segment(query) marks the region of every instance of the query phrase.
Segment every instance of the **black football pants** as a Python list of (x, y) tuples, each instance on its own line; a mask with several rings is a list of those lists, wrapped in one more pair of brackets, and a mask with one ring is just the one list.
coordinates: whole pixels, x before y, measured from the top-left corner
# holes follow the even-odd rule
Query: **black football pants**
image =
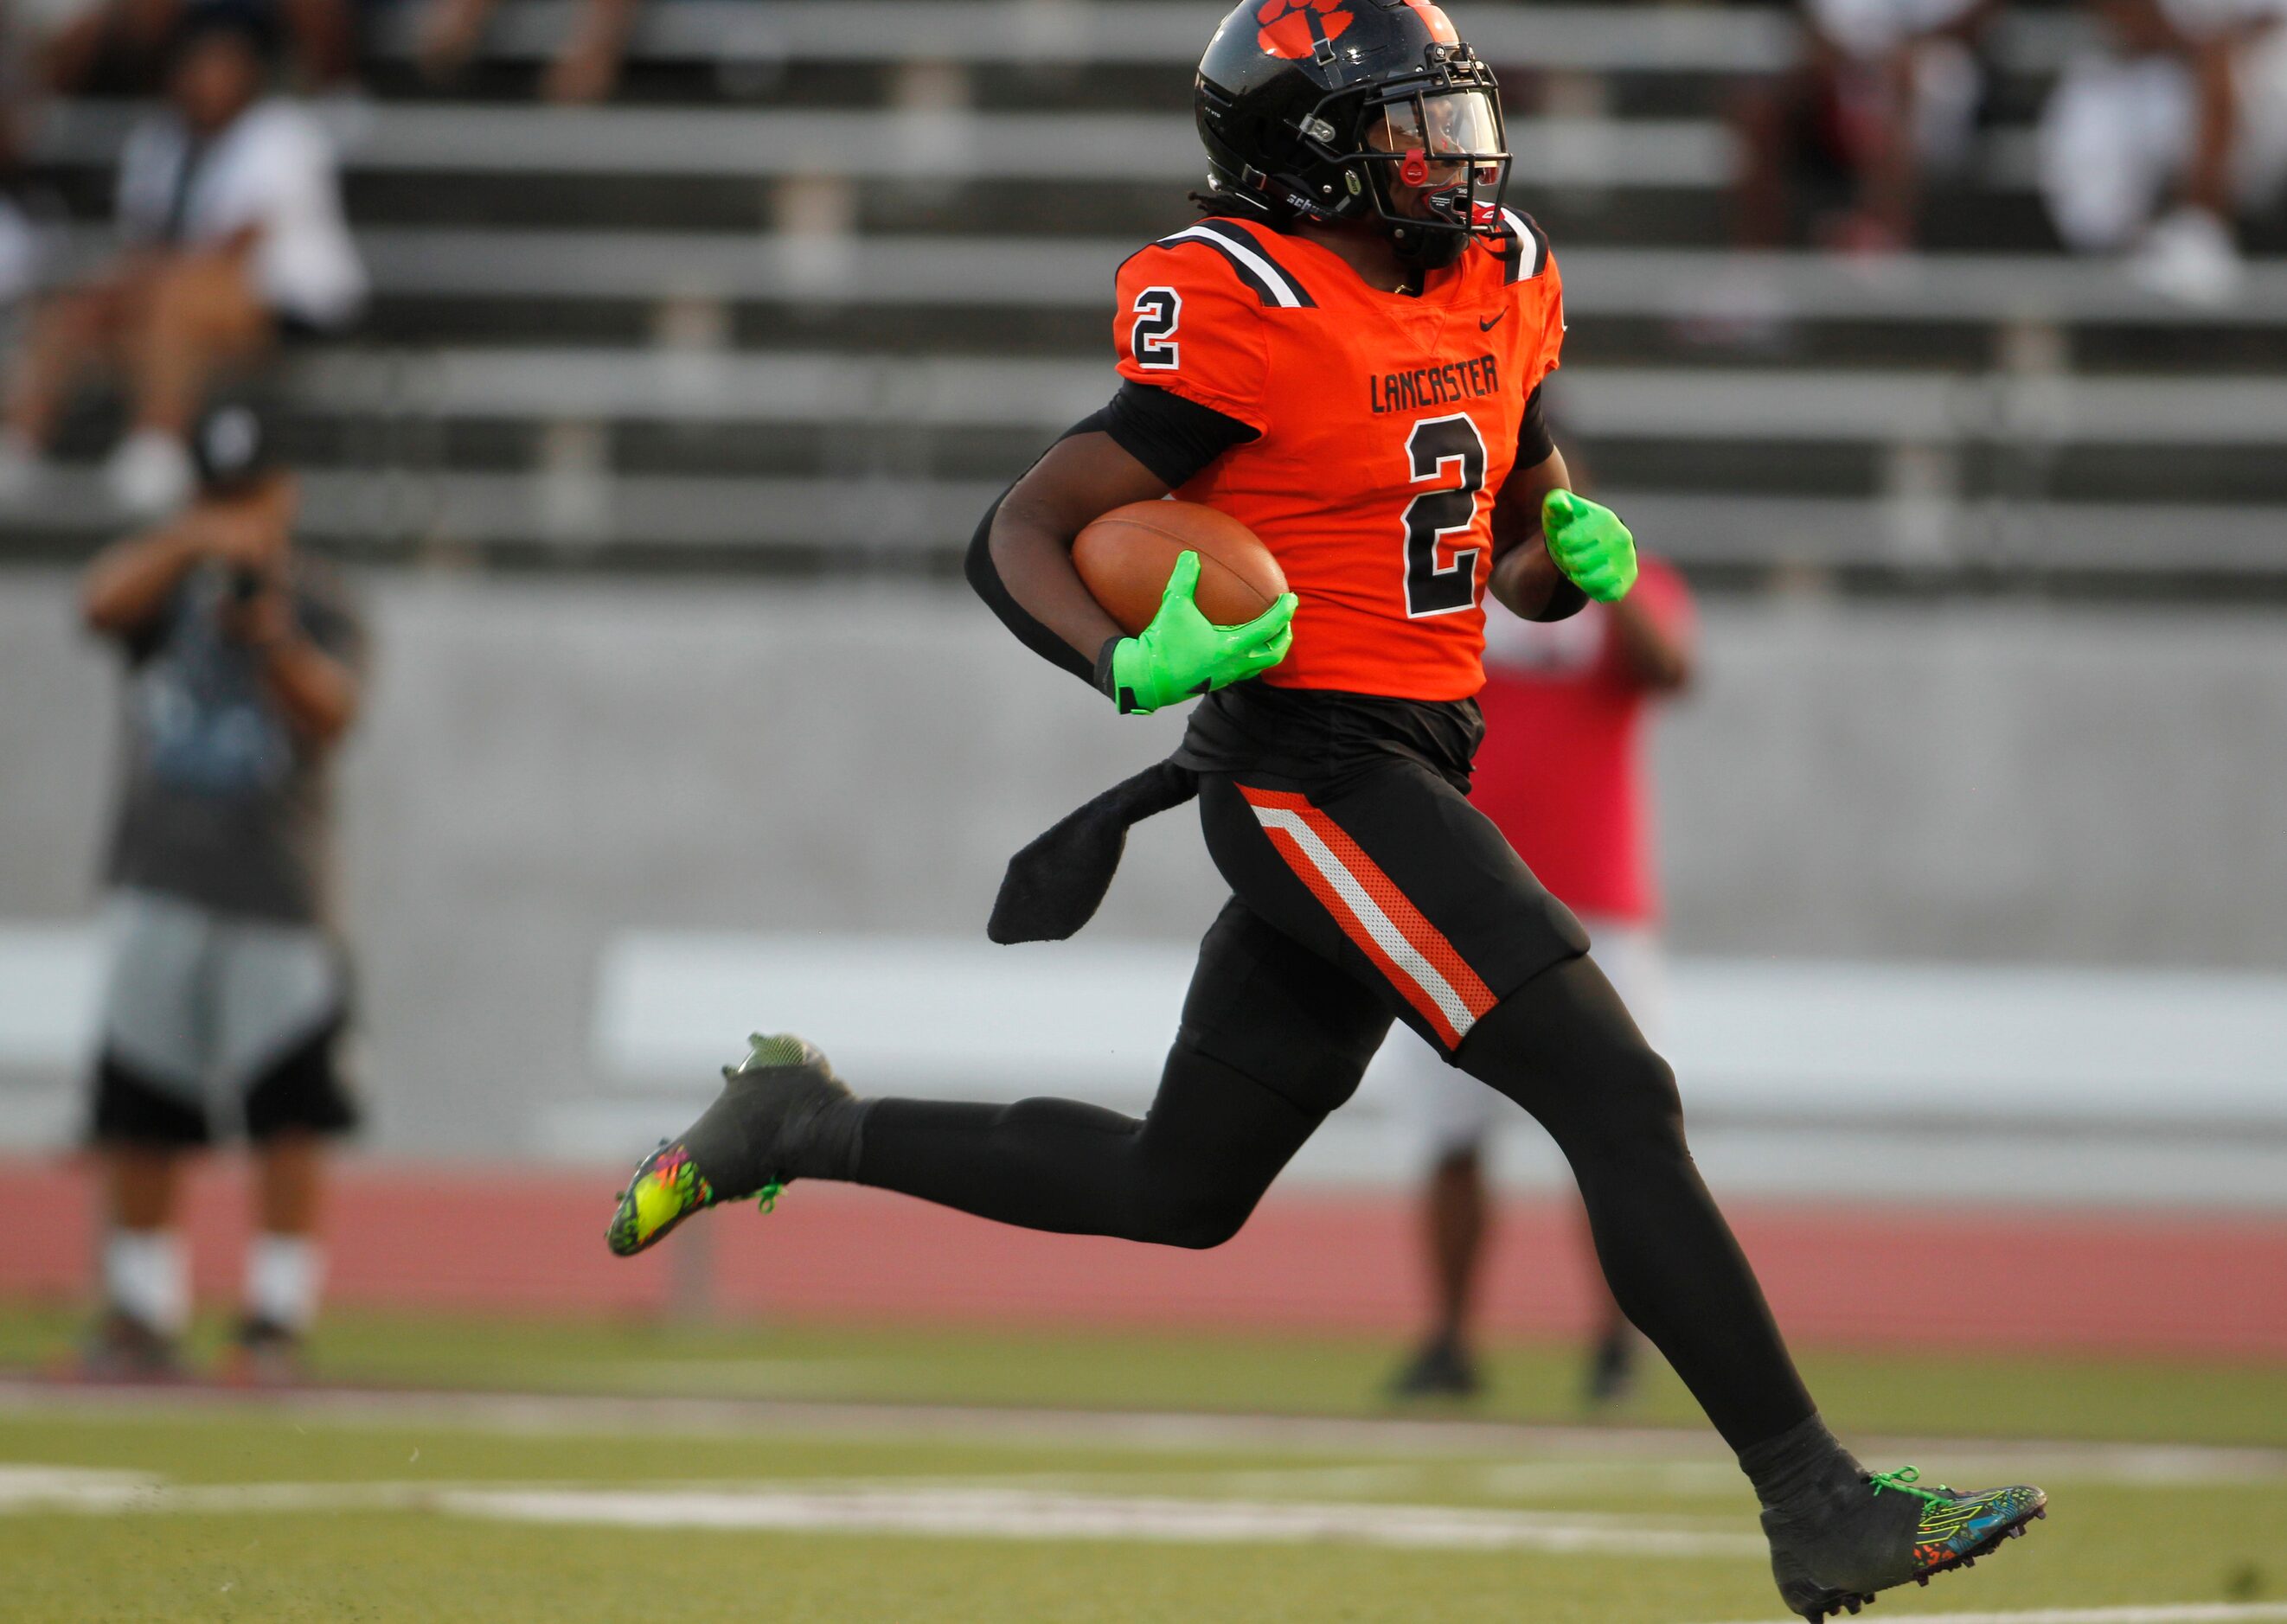
[(1414, 1027), (1465, 1070), (1519, 1103), (1546, 1127), (1571, 1163), (1614, 1300), (1665, 1354), (1735, 1449), (1779, 1435), (1813, 1413), (1753, 1275), (1685, 1147), (1675, 1081), (1589, 958), (1579, 926), (1464, 797), (1427, 769), (1396, 761), (1332, 786), (1215, 774), (1202, 780), (1201, 814), (1209, 849), (1236, 895), (1207, 933), (1154, 1103), (1142, 1120), (1071, 1100), (1033, 1100), (1004, 1106), (881, 1100), (867, 1108), (858, 1179), (1028, 1228), (1209, 1248), (1235, 1234), (1270, 1183), (1325, 1117), (1349, 1099), (1394, 1015)]

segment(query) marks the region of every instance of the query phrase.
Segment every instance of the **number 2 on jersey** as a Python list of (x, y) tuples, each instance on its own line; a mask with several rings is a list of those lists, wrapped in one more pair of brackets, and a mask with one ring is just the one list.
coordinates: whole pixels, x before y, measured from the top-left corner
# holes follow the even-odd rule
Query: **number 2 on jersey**
[(1409, 619), (1451, 613), (1473, 607), (1476, 601), (1476, 564), (1481, 548), (1470, 548), (1455, 552), (1451, 563), (1440, 565), (1437, 556), (1441, 539), (1469, 531), (1475, 524), (1478, 495), (1484, 483), (1487, 459), (1484, 440), (1471, 418), (1464, 414), (1422, 420), (1414, 424), (1406, 442), (1413, 483), (1450, 477), (1448, 464), (1460, 464), (1460, 484), (1414, 496), (1405, 509), (1405, 596)]
[(1180, 347), (1175, 337), (1180, 318), (1181, 296), (1175, 288), (1162, 286), (1145, 288), (1136, 296), (1133, 307), (1136, 319), (1130, 332), (1130, 348), (1138, 367), (1154, 369), (1177, 369)]

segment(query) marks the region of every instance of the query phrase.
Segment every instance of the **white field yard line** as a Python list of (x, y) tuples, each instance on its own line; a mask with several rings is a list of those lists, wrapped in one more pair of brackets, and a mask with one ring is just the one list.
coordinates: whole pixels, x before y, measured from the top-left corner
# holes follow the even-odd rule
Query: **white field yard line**
[[(0, 1378), (0, 1413), (94, 1416), (187, 1412), (264, 1414), (346, 1425), (456, 1425), (474, 1431), (544, 1436), (807, 1436), (982, 1442), (1000, 1445), (1245, 1454), (1272, 1450), (1436, 1460), (1497, 1459), (1523, 1466), (1721, 1468), (1697, 1479), (1705, 1485), (1737, 1470), (1710, 1431), (1544, 1426), (1494, 1422), (1033, 1409), (999, 1407), (322, 1388), (261, 1394), (218, 1388), (76, 1388), (21, 1378)], [(2158, 1486), (2287, 1481), (2287, 1448), (2035, 1440), (1872, 1438), (1852, 1439), (1861, 1456), (1917, 1461), (1927, 1477), (1963, 1482), (2057, 1479), (2102, 1485)]]
[(20, 1502), (37, 1504), (45, 1497), (155, 1489), (162, 1481), (154, 1475), (134, 1471), (61, 1466), (27, 1462), (0, 1462), (0, 1510), (13, 1510)]
[(2267, 1621), (2287, 1621), (2287, 1603), (2148, 1604), (2082, 1609), (2047, 1609), (2012, 1612), (1951, 1612), (1933, 1616), (1933, 1624), (2263, 1624)]
[(410, 1510), (510, 1522), (633, 1528), (803, 1532), (1049, 1541), (1097, 1540), (1187, 1543), (1341, 1543), (1405, 1549), (1497, 1550), (1641, 1557), (1762, 1557), (1760, 1536), (1663, 1526), (1656, 1520), (1595, 1514), (1529, 1513), (1436, 1506), (1225, 1501), (1047, 1493), (993, 1486), (853, 1487), (787, 1483), (708, 1488), (407, 1483), (173, 1485), (105, 1474), (29, 1473), (0, 1483), (0, 1512), (99, 1515), (329, 1513)]
[[(1411, 1493), (1414, 1498), (1436, 1500), (1439, 1481), (1465, 1490), (1516, 1469), (1420, 1462), (1381, 1463), (1312, 1468), (1186, 1470), (1148, 1467), (1080, 1472), (1030, 1470), (956, 1474), (826, 1475), (784, 1478), (679, 1477), (612, 1486), (727, 1493), (794, 1489), (813, 1493), (1016, 1490), (1047, 1494), (1223, 1500), (1262, 1498), (1382, 1502)], [(315, 1509), (423, 1502), (447, 1489), (577, 1491), (603, 1487), (592, 1479), (489, 1480), (351, 1480), (340, 1483), (174, 1485), (157, 1473), (0, 1462), (0, 1511), (137, 1505), (151, 1510), (257, 1510), (302, 1501)], [(1723, 1532), (1737, 1528), (1738, 1518), (1662, 1512), (1655, 1519), (1666, 1528)], [(1584, 1511), (1571, 1514), (1573, 1520), (1641, 1527), (1646, 1519), (1637, 1514)]]
[(1223, 1501), (1048, 1494), (1001, 1488), (826, 1494), (793, 1490), (772, 1493), (479, 1492), (450, 1495), (447, 1508), (468, 1515), (520, 1521), (621, 1526), (803, 1531), (1050, 1540), (1110, 1540), (1203, 1543), (1346, 1543), (1412, 1549), (1500, 1550), (1645, 1557), (1766, 1557), (1761, 1536), (1625, 1525), (1623, 1520), (1432, 1506)]
[[(1665, 1499), (1727, 1500), (1752, 1513), (1752, 1490), (1734, 1464), (1711, 1462), (1489, 1462), (1420, 1461), (1302, 1467), (1247, 1467), (1222, 1470), (1140, 1467), (1086, 1471), (1028, 1471), (990, 1474), (994, 1485), (1073, 1492), (1146, 1493), (1250, 1498), (1376, 1499), (1403, 1496), (1441, 1498), (1447, 1493), (1474, 1502), (1545, 1499), (1565, 1495), (1654, 1494)], [(1668, 1518), (1668, 1522), (1704, 1520), (1713, 1526), (1737, 1525), (1737, 1514), (1716, 1518)], [(909, 1476), (877, 1481), (907, 1487), (930, 1479)], [(977, 1483), (979, 1474), (967, 1473), (957, 1481)]]
[[(1318, 1468), (1218, 1470), (1113, 1470), (1077, 1472), (1032, 1471), (853, 1477), (836, 1475), (772, 1479), (685, 1478), (608, 1486), (641, 1494), (653, 1490), (732, 1494), (792, 1491), (818, 1494), (1016, 1492), (1068, 1498), (1150, 1499), (1223, 1504), (1271, 1498), (1281, 1502), (1389, 1504), (1403, 1494), (1442, 1506), (1454, 1503), (1438, 1491), (1457, 1491), (1467, 1510), (1506, 1510), (1477, 1504), (1476, 1498), (1518, 1468), (1409, 1462)], [(360, 1481), (329, 1484), (170, 1485), (155, 1474), (0, 1462), (0, 1510), (136, 1509), (154, 1511), (382, 1509), (428, 1507), (445, 1491), (582, 1493), (605, 1487), (592, 1480)], [(1650, 1514), (1567, 1509), (1539, 1512), (1586, 1527), (1728, 1534), (1742, 1527), (1742, 1516), (1663, 1511)], [(1586, 1486), (1610, 1491), (1615, 1484), (1604, 1478)]]

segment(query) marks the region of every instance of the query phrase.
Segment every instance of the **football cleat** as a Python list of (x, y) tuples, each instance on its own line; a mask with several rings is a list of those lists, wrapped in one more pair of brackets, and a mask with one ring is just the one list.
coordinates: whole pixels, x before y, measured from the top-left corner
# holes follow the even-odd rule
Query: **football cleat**
[(660, 1241), (690, 1216), (716, 1203), (712, 1186), (699, 1174), (686, 1147), (664, 1140), (637, 1165), (627, 1188), (619, 1193), (619, 1203), (607, 1231), (607, 1244), (615, 1255), (632, 1256)]
[(1484, 1384), (1475, 1363), (1465, 1350), (1452, 1339), (1441, 1336), (1425, 1344), (1389, 1382), (1387, 1391), (1396, 1400), (1438, 1399), (1466, 1399), (1479, 1396)]
[(298, 1385), (307, 1379), (303, 1337), (291, 1328), (251, 1313), (241, 1320), (216, 1375), (226, 1386), (272, 1389)]
[(2046, 1497), (2039, 1488), (2021, 1485), (1974, 1493), (1919, 1486), (1918, 1470), (1910, 1466), (1895, 1472), (1872, 1474), (1864, 1480), (1869, 1491), (1863, 1502), (1808, 1528), (1767, 1510), (1763, 1521), (1772, 1544), (1774, 1573), (1786, 1606), (1814, 1624), (1832, 1614), (1854, 1613), (1874, 1601), (1877, 1592), (1912, 1581), (1924, 1586), (1936, 1573), (1967, 1567), (2046, 1515)]
[(67, 1378), (99, 1384), (174, 1384), (186, 1378), (178, 1338), (154, 1329), (131, 1313), (114, 1308), (105, 1313), (74, 1360), (58, 1373)]
[(1608, 1328), (1592, 1349), (1583, 1390), (1585, 1407), (1591, 1412), (1610, 1408), (1625, 1403), (1633, 1393), (1636, 1384), (1640, 1333), (1623, 1321)]
[(817, 1048), (794, 1035), (756, 1035), (743, 1062), (723, 1068), (724, 1091), (695, 1123), (676, 1140), (662, 1142), (638, 1164), (607, 1228), (607, 1243), (613, 1254), (630, 1257), (657, 1243), (690, 1216), (723, 1202), (758, 1197), (763, 1210), (770, 1211), (784, 1186), (798, 1176), (844, 1177), (854, 1163), (859, 1112), (855, 1099)]

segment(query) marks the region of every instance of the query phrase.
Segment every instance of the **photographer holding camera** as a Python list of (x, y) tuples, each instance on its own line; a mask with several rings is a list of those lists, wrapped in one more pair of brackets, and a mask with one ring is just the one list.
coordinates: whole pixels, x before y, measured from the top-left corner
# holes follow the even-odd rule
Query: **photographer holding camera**
[(107, 548), (88, 570), (83, 598), (88, 626), (119, 643), (127, 661), (123, 782), (106, 869), (111, 958), (91, 1134), (106, 1177), (105, 1315), (88, 1355), (89, 1374), (131, 1379), (170, 1376), (191, 1298), (186, 1256), (175, 1226), (186, 1155), (227, 1130), (241, 1131), (255, 1147), (257, 1232), (249, 1252), (236, 1368), (254, 1380), (290, 1376), (322, 1273), (315, 1239), (325, 1137), (353, 1127), (357, 1113), (336, 1061), (348, 1007), (346, 964), (330, 922), (328, 758), (357, 715), (363, 637), (355, 612), (333, 576), (294, 551), (297, 484), (274, 461), (265, 421), (246, 405), (211, 410), (192, 438), (199, 494), (178, 519)]

